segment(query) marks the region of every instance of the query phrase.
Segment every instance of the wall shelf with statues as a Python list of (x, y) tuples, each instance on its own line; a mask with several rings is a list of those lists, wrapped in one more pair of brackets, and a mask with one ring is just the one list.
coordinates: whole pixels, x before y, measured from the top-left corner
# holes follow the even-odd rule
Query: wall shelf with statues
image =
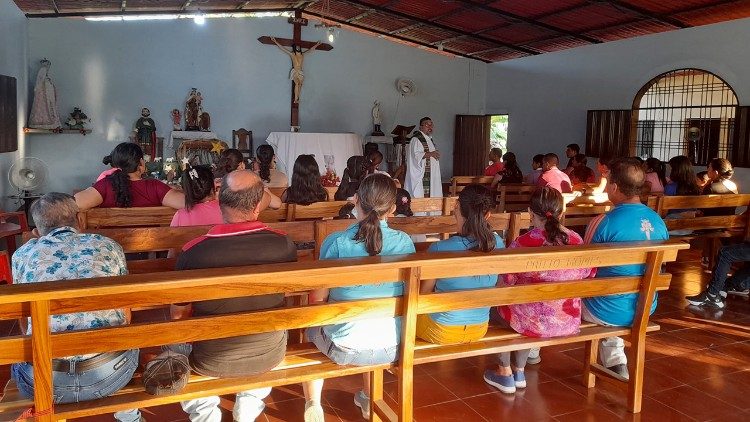
[(84, 135), (89, 134), (93, 131), (90, 129), (64, 129), (60, 128), (56, 129), (41, 129), (24, 127), (23, 129), (24, 133), (31, 134), (79, 134)]

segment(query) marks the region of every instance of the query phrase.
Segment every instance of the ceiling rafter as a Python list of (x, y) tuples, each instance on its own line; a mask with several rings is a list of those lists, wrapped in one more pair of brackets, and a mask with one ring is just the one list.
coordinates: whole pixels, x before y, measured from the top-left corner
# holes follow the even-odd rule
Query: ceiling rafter
[(670, 16), (682, 14), (687, 13), (691, 13), (716, 7), (722, 6), (727, 4), (731, 4), (740, 2), (745, 0), (721, 0), (710, 4), (705, 4), (686, 8), (681, 10), (673, 11)]
[[(362, 13), (347, 20), (345, 21), (348, 23), (354, 22), (360, 20), (377, 12), (377, 10), (370, 8), (367, 9), (369, 10), (366, 10)], [(387, 8), (393, 5), (399, 1), (400, 0), (392, 0), (390, 1), (380, 6), (380, 7)]]
[(192, 0), (186, 0), (182, 5), (180, 9), (180, 11), (182, 11), (186, 10), (187, 6), (188, 8), (192, 2)]
[(127, 0), (122, 0), (121, 3), (121, 12), (125, 12), (126, 10)]
[(49, 0), (49, 3), (50, 1), (52, 7), (56, 14), (59, 14), (60, 12), (58, 7), (55, 1), (56, 0)]
[(412, 24), (411, 24), (401, 28), (391, 31), (388, 32), (388, 34), (401, 34), (426, 25), (423, 23), (418, 23), (420, 22)]
[(506, 43), (487, 37), (480, 35), (473, 35), (469, 32), (446, 25), (429, 21), (421, 18), (416, 17), (400, 12), (382, 8), (378, 6), (369, 5), (357, 0), (341, 0), (341, 1), (365, 8), (371, 8), (381, 12), (405, 19), (431, 26), (447, 31), (455, 33), (469, 36), (488, 43), (506, 47), (521, 52), (531, 55), (537, 55), (541, 53), (539, 51)]
[(539, 27), (568, 36), (580, 39), (587, 42), (596, 44), (602, 42), (601, 40), (587, 36), (552, 25), (537, 21), (537, 20), (501, 10), (472, 0), (458, 0), (460, 2), (491, 13), (512, 21), (525, 23), (530, 25)]
[[(364, 31), (377, 34), (384, 37), (388, 37), (414, 45), (419, 45), (437, 51), (437, 49), (427, 43), (409, 38), (398, 34), (390, 34), (384, 31), (366, 26), (356, 22), (348, 23), (344, 20), (335, 18), (326, 17), (326, 19)], [(445, 47), (443, 51), (454, 55), (479, 60), (489, 64), (490, 61), (480, 58), (472, 57), (465, 53), (447, 48)], [(323, 18), (323, 16), (319, 13), (311, 11), (304, 11), (305, 14), (318, 18)]]
[(692, 26), (670, 16), (660, 15), (643, 8), (618, 0), (612, 0), (607, 2), (613, 6), (613, 7), (628, 11), (642, 16), (648, 19), (664, 23), (677, 28), (682, 29), (691, 27)]
[(242, 2), (234, 8), (236, 9), (234, 10), (241, 10), (245, 8), (245, 7), (251, 3), (251, 1), (246, 1)]

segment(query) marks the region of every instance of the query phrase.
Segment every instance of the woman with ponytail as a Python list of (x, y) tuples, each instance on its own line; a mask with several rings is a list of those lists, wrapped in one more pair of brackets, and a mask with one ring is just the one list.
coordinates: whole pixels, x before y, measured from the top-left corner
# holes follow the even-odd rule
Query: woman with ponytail
[[(459, 194), (454, 216), (459, 230), (458, 234), (448, 239), (434, 243), (429, 247), (428, 252), (463, 251), (490, 252), (504, 247), (503, 241), (492, 229), (487, 220), (494, 203), (489, 189), (484, 186), (474, 184), (465, 187)], [(443, 344), (465, 343), (482, 339), (487, 332), (489, 317), (489, 308), (471, 309), (436, 313), (418, 316), (416, 332), (417, 336), (432, 343)], [(487, 275), (469, 276), (431, 280), (423, 280), (420, 289), (422, 293), (453, 291), (494, 287), (498, 279), (497, 273)]]
[(275, 169), (274, 161), (275, 155), (272, 145), (263, 144), (256, 149), (256, 160), (253, 164), (253, 169), (259, 176), (263, 182), (264, 186), (270, 188), (286, 188), (288, 185), (288, 180), (285, 174)]
[(172, 189), (164, 183), (155, 179), (142, 179), (145, 172), (145, 164), (140, 146), (135, 143), (125, 142), (117, 145), (110, 155), (104, 158), (104, 163), (109, 162), (116, 169), (113, 173), (98, 181), (91, 187), (75, 194), (75, 200), (81, 211), (96, 207), (104, 207), (108, 208), (119, 207), (125, 208), (134, 207), (144, 207), (167, 206), (176, 209), (184, 209), (185, 201), (183, 193)]
[[(578, 298), (502, 306), (497, 309), (508, 327), (526, 336), (533, 337), (553, 337), (570, 335), (578, 333), (581, 319), (581, 302)], [(560, 221), (563, 211), (563, 198), (559, 191), (548, 187), (544, 187), (534, 192), (531, 197), (529, 210), (532, 220), (533, 229), (513, 241), (509, 248), (579, 245), (583, 244), (583, 239), (576, 233), (563, 226)], [(524, 371), (530, 349), (511, 352), (504, 352), (499, 354), (500, 363), (497, 370), (487, 370), (484, 376), (485, 382), (508, 394), (515, 393), (516, 388), (526, 388), (526, 381)], [(591, 276), (592, 268), (570, 269), (508, 274), (498, 279), (498, 286), (507, 286), (582, 279)]]
[[(344, 231), (330, 234), (321, 245), (320, 259), (327, 259), (408, 254), (415, 252), (414, 244), (406, 233), (388, 228), (387, 219), (395, 210), (396, 185), (388, 175), (374, 174), (362, 180), (353, 200), (357, 222)], [(361, 365), (381, 364), (396, 361), (399, 347), (401, 320), (397, 318), (375, 318), (307, 329), (308, 339), (333, 361), (341, 365)], [(378, 284), (357, 285), (313, 291), (310, 295), (310, 302), (334, 302), (399, 296), (403, 295), (403, 282), (394, 280), (386, 280)], [(305, 421), (323, 421), (321, 395), (323, 383), (322, 379), (304, 383), (304, 391), (307, 402), (305, 408)], [(354, 402), (361, 410), (364, 417), (369, 420), (369, 375), (365, 374), (364, 389), (355, 393)]]
[(214, 183), (214, 176), (210, 167), (204, 165), (192, 166), (188, 163), (183, 171), (182, 180), (182, 186), (185, 197), (185, 208), (177, 211), (172, 220), (170, 226), (175, 227), (222, 224), (223, 222), (221, 211), (215, 194)]

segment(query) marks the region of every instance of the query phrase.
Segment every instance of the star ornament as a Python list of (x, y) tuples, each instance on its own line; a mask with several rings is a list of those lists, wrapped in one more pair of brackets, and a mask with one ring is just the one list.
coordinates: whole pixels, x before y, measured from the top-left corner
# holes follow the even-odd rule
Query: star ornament
[(212, 148), (210, 152), (213, 153), (215, 152), (219, 154), (225, 149), (223, 145), (219, 142), (212, 142)]
[(181, 160), (181, 161), (184, 166), (188, 165), (189, 163), (189, 159), (186, 157)]

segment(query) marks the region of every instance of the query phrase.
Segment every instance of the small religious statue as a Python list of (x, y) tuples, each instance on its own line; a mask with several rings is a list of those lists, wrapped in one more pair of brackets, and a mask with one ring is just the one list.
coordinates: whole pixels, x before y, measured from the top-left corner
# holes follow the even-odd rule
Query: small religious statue
[(371, 136), (385, 136), (381, 129), (382, 120), (379, 101), (376, 100), (372, 109), (372, 113), (373, 123), (374, 128)]
[(294, 85), (294, 103), (299, 103), (300, 95), (304, 79), (303, 68), (304, 55), (316, 49), (323, 42), (318, 42), (308, 49), (304, 51), (297, 45), (293, 44), (291, 50), (287, 50), (273, 37), (270, 39), (284, 52), (290, 57), (292, 64), (292, 68), (290, 71), (289, 79), (293, 81)]
[(150, 154), (152, 158), (156, 158), (156, 148), (157, 142), (155, 122), (150, 116), (150, 109), (143, 107), (141, 113), (141, 117), (136, 121), (135, 128), (138, 143), (144, 151), (145, 153)]
[(90, 120), (86, 114), (79, 108), (75, 106), (74, 111), (70, 113), (70, 116), (65, 123), (69, 129), (76, 130), (84, 130), (85, 128), (84, 126), (86, 122), (90, 122)]
[(202, 113), (202, 97), (196, 88), (192, 88), (185, 105), (185, 113), (186, 131), (196, 131), (200, 130), (199, 123), (200, 114)]
[(202, 112), (199, 117), (199, 127), (200, 131), (204, 131), (206, 132), (210, 131), (210, 117), (209, 113), (205, 112)]
[(29, 121), (29, 127), (41, 129), (58, 129), (61, 125), (57, 105), (57, 95), (55, 87), (49, 75), (49, 69), (52, 63), (48, 60), (44, 58), (41, 62), (41, 67), (37, 75), (34, 90), (34, 96)]
[(173, 130), (177, 131), (181, 130), (181, 115), (179, 109), (173, 109), (171, 113), (172, 120), (173, 126)]

